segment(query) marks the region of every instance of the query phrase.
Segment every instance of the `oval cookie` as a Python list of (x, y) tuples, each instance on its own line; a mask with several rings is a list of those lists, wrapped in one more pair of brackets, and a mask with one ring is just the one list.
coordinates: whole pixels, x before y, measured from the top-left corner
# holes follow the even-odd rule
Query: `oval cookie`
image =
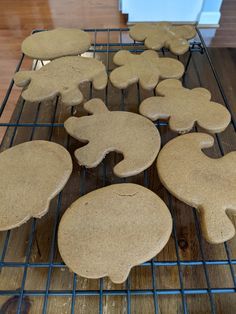
[(232, 152), (221, 158), (216, 159), (210, 158), (203, 153), (201, 149), (213, 146), (214, 141), (213, 137), (207, 134), (199, 133), (192, 133), (177, 137), (166, 144), (160, 153), (157, 162), (158, 173), (162, 183), (172, 194), (185, 203), (198, 209), (200, 213), (202, 231), (207, 241), (214, 243), (221, 243), (228, 240), (233, 237), (235, 233), (235, 229), (233, 224), (227, 215), (226, 211), (236, 214), (236, 152)]
[(133, 266), (138, 265), (150, 259), (160, 252), (167, 242), (170, 236), (172, 228), (172, 220), (168, 209), (164, 202), (153, 192), (141, 186), (135, 184), (126, 183), (112, 185), (91, 192), (75, 201), (66, 211), (59, 224), (58, 239), (59, 250), (63, 260), (70, 269), (79, 275), (88, 278), (99, 278), (107, 276), (115, 283), (120, 283), (126, 280), (130, 271)]
[(31, 35), (26, 38), (22, 43), (21, 49), (23, 53), (31, 58), (35, 59), (46, 60), (50, 60), (65, 56), (76, 55), (80, 54), (88, 50), (91, 44), (91, 40), (89, 34), (83, 31), (78, 29), (62, 28), (58, 28), (53, 30), (38, 32)]
[(14, 79), (16, 85), (22, 87), (26, 87), (22, 93), (22, 97), (27, 101), (32, 102), (38, 102), (55, 98), (56, 96), (60, 95), (62, 103), (68, 106), (74, 106), (79, 104), (83, 101), (83, 96), (79, 88), (80, 83), (91, 81), (95, 89), (100, 90), (105, 88), (107, 84), (107, 76), (105, 67), (103, 63), (93, 58), (90, 58), (78, 56), (69, 56), (67, 57), (63, 57), (52, 61), (36, 71), (20, 71), (15, 74)]
[(52, 142), (38, 140), (36, 141), (26, 142), (13, 147), (5, 151), (0, 154), (0, 171), (1, 175), (0, 186), (0, 231), (11, 229), (21, 225), (27, 221), (32, 217), (39, 218), (46, 214), (48, 210), (50, 201), (53, 198), (62, 190), (70, 176), (72, 169), (72, 161), (69, 153), (62, 146)]
[(231, 118), (229, 111), (221, 104), (211, 101), (211, 94), (207, 89), (201, 88), (188, 89), (182, 86), (182, 84), (179, 80), (171, 79), (163, 81), (156, 86), (156, 94), (161, 96), (156, 96), (147, 98), (142, 102), (139, 108), (140, 113), (153, 121), (160, 119), (169, 119), (169, 125), (170, 129), (179, 133), (185, 133), (191, 130), (195, 123), (209, 132), (216, 133), (224, 131), (230, 122)]
[(83, 142), (89, 142), (87, 145), (74, 151), (79, 164), (88, 168), (92, 168), (97, 166), (109, 152), (115, 151), (123, 154), (124, 159), (114, 167), (114, 173), (120, 177), (126, 177), (136, 175), (149, 167), (155, 159), (160, 149), (160, 136), (158, 131), (152, 122), (138, 114), (122, 111), (109, 111), (101, 99), (93, 99), (84, 104), (84, 108), (94, 115), (81, 117), (71, 117), (66, 120), (64, 124), (66, 131), (75, 138)]
[(147, 50), (139, 54), (133, 54), (126, 50), (121, 50), (116, 53), (113, 59), (113, 62), (120, 67), (116, 68), (111, 72), (110, 77), (111, 83), (116, 87), (120, 89), (126, 88), (131, 84), (139, 82), (142, 88), (148, 90), (152, 90), (156, 86), (160, 79), (171, 78), (180, 78), (184, 72), (184, 68), (183, 64), (179, 61), (172, 58), (160, 58), (157, 52), (151, 50)]

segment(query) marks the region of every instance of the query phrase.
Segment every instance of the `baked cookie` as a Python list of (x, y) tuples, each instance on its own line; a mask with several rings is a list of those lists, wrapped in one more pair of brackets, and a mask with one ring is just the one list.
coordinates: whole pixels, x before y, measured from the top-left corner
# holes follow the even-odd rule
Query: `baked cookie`
[(75, 156), (79, 164), (88, 168), (92, 168), (97, 166), (110, 151), (115, 151), (123, 154), (124, 159), (114, 167), (114, 173), (119, 177), (126, 177), (135, 175), (147, 169), (154, 161), (160, 149), (160, 136), (158, 131), (152, 122), (138, 114), (122, 111), (109, 111), (101, 99), (93, 99), (84, 104), (84, 109), (93, 114), (91, 116), (75, 117), (71, 117), (66, 120), (64, 124), (66, 131), (73, 137), (80, 141), (89, 143), (75, 151)]
[(58, 144), (46, 141), (37, 140), (20, 144), (5, 151), (0, 154), (0, 171), (1, 175), (0, 186), (0, 231), (11, 229), (21, 225), (27, 221), (32, 217), (39, 218), (46, 214), (48, 210), (50, 201), (62, 190), (70, 176), (72, 169), (72, 161), (70, 155), (65, 148)]
[(91, 44), (91, 40), (89, 34), (83, 31), (78, 29), (62, 28), (58, 28), (53, 30), (38, 32), (31, 35), (26, 38), (22, 43), (21, 49), (23, 53), (31, 58), (35, 59), (46, 60), (50, 60), (65, 56), (77, 55), (82, 53), (88, 50)]
[(228, 240), (234, 236), (235, 232), (234, 226), (226, 212), (236, 213), (236, 152), (232, 152), (221, 158), (216, 159), (210, 158), (203, 153), (201, 149), (213, 146), (214, 140), (212, 136), (202, 133), (190, 133), (176, 138), (167, 143), (161, 151), (157, 161), (157, 170), (162, 183), (172, 194), (185, 203), (198, 209), (200, 214), (202, 230), (206, 240), (212, 243), (221, 243)]
[(160, 119), (165, 119), (169, 118), (169, 126), (171, 130), (181, 133), (185, 133), (191, 130), (196, 122), (201, 127), (210, 132), (215, 133), (221, 132), (226, 129), (231, 119), (230, 113), (228, 111), (225, 107), (218, 103), (210, 101), (211, 95), (207, 89), (201, 88), (195, 88), (191, 90), (183, 87), (181, 82), (179, 80), (169, 79), (170, 80), (165, 80), (158, 84), (156, 88), (156, 94), (161, 96), (152, 97), (145, 99), (141, 104), (139, 108), (140, 113), (153, 121)]
[(189, 47), (188, 40), (196, 36), (196, 32), (195, 27), (191, 25), (187, 25), (175, 26), (170, 23), (166, 22), (161, 22), (159, 23), (149, 23), (137, 24), (130, 28), (129, 34), (132, 39), (143, 42), (148, 49), (152, 49), (156, 50), (160, 49), (164, 47), (168, 49), (173, 53), (177, 55), (181, 55), (188, 51)]
[(58, 245), (61, 256), (67, 266), (74, 272), (81, 276), (88, 278), (99, 278), (107, 276), (115, 283), (121, 283), (126, 280), (132, 267), (140, 264), (152, 258), (161, 251), (166, 244), (170, 236), (172, 229), (172, 219), (169, 210), (163, 201), (153, 192), (139, 185), (128, 183), (111, 185), (91, 192), (79, 198), (67, 209), (62, 218), (59, 225), (58, 236)]
[(79, 104), (83, 101), (83, 96), (79, 88), (79, 85), (84, 82), (91, 81), (95, 89), (100, 90), (105, 88), (107, 84), (107, 76), (105, 67), (103, 63), (93, 58), (90, 58), (78, 56), (69, 56), (67, 57), (63, 57), (52, 61), (41, 68), (37, 71), (21, 71), (16, 73), (14, 77), (15, 84), (18, 86), (27, 88), (22, 92), (22, 96), (26, 101), (33, 102), (38, 102), (51, 99), (59, 95), (61, 96), (61, 102), (68, 106), (74, 106)]
[(131, 84), (139, 82), (143, 89), (152, 90), (158, 83), (159, 79), (172, 78), (179, 78), (183, 75), (184, 71), (184, 66), (180, 61), (170, 58), (160, 58), (157, 52), (150, 50), (145, 51), (140, 54), (133, 54), (126, 50), (121, 50), (114, 55), (113, 61), (116, 65), (120, 66), (112, 71), (110, 75), (110, 79), (112, 84), (116, 87), (120, 89), (125, 89)]

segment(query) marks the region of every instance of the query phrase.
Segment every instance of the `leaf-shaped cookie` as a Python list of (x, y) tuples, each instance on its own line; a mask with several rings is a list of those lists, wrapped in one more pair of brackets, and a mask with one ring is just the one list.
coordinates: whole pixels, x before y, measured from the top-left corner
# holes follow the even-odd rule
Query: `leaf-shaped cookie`
[(91, 44), (91, 40), (89, 34), (83, 31), (78, 29), (62, 28), (58, 28), (53, 30), (38, 32), (31, 35), (26, 38), (22, 43), (21, 49), (23, 53), (30, 57), (35, 59), (46, 60), (50, 60), (61, 57), (66, 56), (77, 55), (87, 51)]
[(126, 177), (138, 174), (149, 167), (155, 159), (160, 149), (160, 136), (158, 131), (151, 121), (146, 118), (134, 113), (122, 111), (109, 111), (103, 102), (99, 99), (93, 99), (84, 104), (84, 108), (94, 115), (81, 117), (71, 117), (66, 120), (64, 124), (66, 130), (70, 135), (79, 140), (85, 142), (89, 142), (87, 145), (75, 151), (75, 155), (79, 164), (88, 168), (92, 168), (97, 166), (110, 151), (115, 151), (123, 154), (124, 159), (114, 167), (114, 173), (120, 177)]
[(158, 173), (162, 183), (172, 194), (185, 203), (198, 209), (200, 213), (202, 230), (205, 237), (210, 243), (221, 243), (233, 237), (235, 233), (235, 229), (233, 224), (227, 215), (227, 211), (236, 214), (236, 152), (232, 152), (221, 158), (216, 159), (210, 158), (203, 153), (201, 149), (213, 146), (214, 140), (212, 136), (202, 133), (190, 133), (176, 138), (167, 143), (161, 151), (158, 157), (157, 164)]
[(58, 247), (63, 260), (70, 269), (81, 276), (88, 278), (100, 278), (108, 275), (114, 283), (120, 283), (126, 280), (132, 267), (140, 264), (150, 259), (160, 252), (167, 242), (170, 236), (172, 228), (172, 220), (168, 209), (164, 202), (153, 192), (139, 185), (127, 183), (116, 184), (93, 191), (81, 197), (77, 200), (67, 209), (62, 218), (59, 225), (58, 236)]
[(143, 42), (148, 49), (152, 49), (156, 50), (164, 47), (168, 49), (173, 53), (177, 55), (181, 55), (185, 53), (189, 48), (189, 44), (187, 40), (196, 37), (196, 31), (193, 25), (187, 25), (175, 26), (170, 23), (166, 22), (161, 22), (159, 23), (149, 23), (137, 24), (130, 28), (129, 34), (132, 39)]
[(139, 82), (143, 89), (152, 90), (156, 86), (160, 79), (171, 78), (180, 78), (184, 72), (184, 68), (183, 64), (179, 61), (172, 58), (160, 58), (157, 52), (150, 50), (145, 51), (140, 54), (133, 54), (126, 50), (121, 50), (114, 55), (113, 61), (116, 65), (120, 66), (112, 71), (110, 75), (110, 79), (113, 85), (118, 88), (121, 89), (127, 88), (131, 84)]
[(156, 94), (161, 96), (152, 97), (145, 99), (141, 104), (139, 109), (140, 113), (153, 121), (160, 119), (165, 119), (169, 118), (169, 126), (171, 130), (181, 133), (187, 132), (191, 130), (196, 122), (201, 127), (213, 133), (223, 132), (230, 122), (231, 117), (229, 112), (225, 107), (218, 103), (210, 101), (211, 95), (207, 89), (201, 88), (195, 88), (191, 90), (183, 87), (181, 82), (179, 80), (169, 79), (170, 80), (165, 80), (158, 84), (156, 88)]
[(22, 97), (27, 101), (34, 102), (38, 102), (54, 98), (58, 95), (61, 95), (61, 100), (65, 105), (74, 106), (79, 104), (83, 101), (83, 96), (79, 88), (79, 85), (84, 82), (91, 81), (95, 89), (100, 90), (105, 88), (107, 84), (107, 76), (105, 67), (103, 63), (93, 58), (90, 58), (78, 56), (69, 56), (56, 59), (36, 71), (21, 71), (16, 73), (14, 77), (15, 84), (18, 86), (27, 88), (22, 93)]
[(0, 171), (1, 175), (0, 186), (0, 231), (14, 228), (28, 221), (32, 217), (39, 218), (48, 212), (50, 200), (58, 194), (63, 188), (70, 176), (72, 169), (72, 161), (70, 155), (65, 148), (58, 144), (51, 142), (39, 140), (20, 144), (0, 153)]

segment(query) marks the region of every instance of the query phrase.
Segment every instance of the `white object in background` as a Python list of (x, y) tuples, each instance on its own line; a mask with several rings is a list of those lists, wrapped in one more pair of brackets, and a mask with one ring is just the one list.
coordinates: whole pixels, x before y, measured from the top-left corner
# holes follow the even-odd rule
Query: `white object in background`
[(131, 10), (133, 5), (134, 7), (134, 3), (131, 2), (133, 1), (127, 0), (119, 0), (119, 10), (124, 14), (129, 14), (130, 8), (131, 6)]
[(220, 20), (221, 15), (220, 10), (223, 0), (205, 0), (203, 6), (201, 13), (199, 17), (198, 24), (201, 25), (218, 25)]
[(120, 9), (123, 13), (128, 14), (128, 23), (143, 22), (151, 22), (166, 21), (192, 23), (197, 23), (207, 25), (215, 25), (219, 23), (220, 15), (220, 8), (223, 0), (156, 0), (120, 0)]

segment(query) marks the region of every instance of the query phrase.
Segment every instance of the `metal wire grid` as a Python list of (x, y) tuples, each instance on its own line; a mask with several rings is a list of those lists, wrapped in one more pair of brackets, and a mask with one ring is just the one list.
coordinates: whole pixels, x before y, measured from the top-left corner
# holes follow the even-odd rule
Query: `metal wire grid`
[[(73, 274), (73, 288), (70, 290), (50, 290), (50, 285), (53, 268), (64, 267), (64, 263), (60, 262), (54, 262), (57, 229), (59, 221), (60, 211), (63, 195), (63, 191), (57, 196), (57, 203), (56, 214), (54, 222), (49, 259), (49, 263), (31, 263), (30, 258), (32, 246), (34, 240), (37, 220), (33, 218), (27, 248), (25, 262), (4, 261), (8, 247), (11, 231), (6, 232), (3, 249), (0, 258), (0, 270), (5, 267), (21, 267), (24, 269), (20, 290), (0, 290), (0, 296), (18, 296), (18, 300), (17, 313), (21, 313), (22, 301), (25, 296), (40, 296), (44, 297), (42, 313), (47, 313), (48, 298), (51, 296), (66, 296), (71, 299), (71, 313), (75, 313), (75, 303), (76, 297), (83, 296), (99, 296), (99, 313), (103, 313), (103, 297), (109, 295), (126, 297), (127, 313), (131, 313), (131, 296), (136, 296), (140, 295), (144, 296), (153, 295), (153, 312), (157, 314), (159, 309), (158, 302), (159, 295), (181, 295), (183, 313), (188, 313), (187, 295), (195, 295), (204, 294), (208, 295), (212, 314), (216, 313), (216, 309), (214, 297), (215, 294), (230, 293), (236, 293), (236, 281), (233, 265), (236, 265), (236, 259), (232, 259), (228, 244), (224, 242), (224, 246), (227, 259), (207, 260), (205, 256), (199, 222), (197, 216), (195, 208), (193, 211), (196, 231), (200, 249), (201, 260), (180, 260), (178, 241), (176, 230), (176, 214), (173, 208), (171, 195), (168, 193), (168, 207), (170, 208), (173, 219), (173, 232), (175, 247), (176, 260), (166, 261), (158, 261), (152, 260), (142, 264), (141, 267), (150, 267), (152, 276), (152, 289), (131, 289), (129, 277), (126, 283), (126, 289), (118, 290), (108, 290), (103, 289), (103, 279), (100, 279), (99, 290), (80, 290), (76, 289), (77, 275)], [(87, 29), (86, 31), (94, 34), (94, 43), (89, 51), (92, 52), (94, 57), (97, 52), (106, 54), (106, 68), (109, 73), (109, 54), (123, 48), (129, 49), (134, 52), (142, 52), (144, 49), (143, 44), (135, 42), (123, 43), (123, 33), (128, 31), (128, 29)], [(16, 122), (8, 122), (0, 123), (0, 127), (14, 128), (10, 142), (9, 147), (13, 145), (14, 140), (18, 127), (28, 127), (32, 129), (30, 139), (33, 139), (36, 128), (41, 127), (51, 127), (50, 131), (49, 140), (51, 140), (54, 128), (59, 127), (63, 127), (63, 124), (55, 121), (58, 99), (56, 99), (55, 110), (51, 121), (47, 123), (39, 123), (38, 118), (40, 103), (34, 120), (30, 123), (21, 123), (20, 120), (24, 105), (24, 100), (17, 116)], [(197, 266), (199, 265), (203, 266), (207, 287), (203, 289), (185, 289), (183, 281), (182, 266)], [(158, 289), (156, 281), (156, 269), (161, 266), (165, 266), (170, 267), (177, 266), (180, 286), (180, 288), (166, 289)], [(210, 282), (208, 268), (209, 265), (228, 265), (232, 279), (232, 288), (212, 288)], [(192, 53), (205, 53), (218, 87), (226, 106), (232, 114), (231, 110), (225, 94), (200, 32), (197, 30), (200, 41), (196, 41), (191, 44), (189, 55), (186, 64), (186, 72), (191, 59)], [(44, 290), (25, 290), (25, 286), (28, 268), (44, 267), (48, 269), (46, 285)], [(6, 106), (14, 84), (12, 79), (4, 99), (0, 108), (0, 117)], [(80, 195), (85, 194), (86, 169), (82, 169), (81, 174)], [(107, 33), (107, 43), (97, 43), (97, 33)], [(118, 32), (120, 41), (117, 43), (110, 43), (110, 32)], [(124, 91), (121, 91), (120, 109), (125, 110)], [(220, 138), (216, 135), (217, 142), (222, 156), (224, 152)], [(106, 165), (104, 161), (103, 166), (103, 185), (106, 185)], [(144, 173), (144, 186), (148, 186), (148, 175), (146, 170)], [(24, 58), (23, 54), (16, 68), (16, 71), (20, 70)], [(160, 128), (167, 124), (159, 121), (155, 124)], [(140, 90), (138, 85), (137, 87), (138, 93), (137, 97), (140, 104)], [(68, 135), (67, 140), (66, 147), (69, 147), (70, 137)], [(106, 89), (105, 99), (107, 103), (108, 93), (108, 89)], [(232, 116), (232, 124), (235, 131), (235, 121)], [(90, 99), (92, 96), (92, 85), (90, 88)], [(165, 55), (165, 49), (162, 49), (162, 54)], [(35, 66), (36, 69), (37, 63), (42, 61), (37, 60)]]

